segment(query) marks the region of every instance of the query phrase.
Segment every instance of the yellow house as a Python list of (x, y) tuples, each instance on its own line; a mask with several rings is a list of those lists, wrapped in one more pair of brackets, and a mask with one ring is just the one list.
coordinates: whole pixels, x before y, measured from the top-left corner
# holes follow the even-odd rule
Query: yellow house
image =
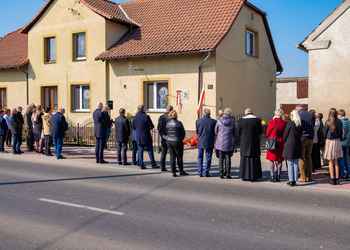
[[(199, 97), (204, 86), (205, 92), (203, 107), (210, 108), (214, 117), (219, 109), (230, 107), (236, 115), (242, 114), (246, 107), (251, 107), (259, 117), (272, 115), (276, 100), (276, 72), (283, 71), (275, 49), (265, 13), (245, 0), (222, 0), (218, 1), (206, 0), (141, 0), (118, 4), (104, 0), (48, 0), (36, 16), (23, 28), (8, 35), (0, 42), (0, 104), (7, 107), (24, 106), (29, 103), (38, 103), (55, 108), (64, 107), (70, 120), (81, 122), (91, 117), (97, 102), (112, 101), (114, 108), (111, 112), (112, 119), (118, 116), (118, 109), (122, 107), (132, 114), (139, 103), (144, 104), (155, 124), (167, 105), (172, 105), (180, 112), (179, 119), (183, 121), (185, 128), (190, 131), (194, 131)], [(28, 49), (21, 52), (23, 60), (16, 64), (8, 62), (18, 48), (9, 42), (15, 36), (22, 37), (21, 45)], [(14, 50), (8, 50), (12, 45)]]

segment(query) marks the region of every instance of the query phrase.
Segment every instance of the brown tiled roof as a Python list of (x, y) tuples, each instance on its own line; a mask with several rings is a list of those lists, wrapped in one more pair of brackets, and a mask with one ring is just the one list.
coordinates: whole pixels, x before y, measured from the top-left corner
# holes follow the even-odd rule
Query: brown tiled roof
[[(139, 25), (133, 21), (125, 16), (125, 15), (122, 11), (118, 6), (118, 4), (105, 0), (81, 0), (79, 1), (93, 11), (97, 13), (107, 19), (112, 21), (126, 24), (131, 25)], [(23, 29), (22, 33), (27, 33), (40, 18), (50, 6), (54, 1), (55, 0), (48, 0), (42, 8), (37, 14)]]
[(20, 29), (6, 35), (0, 42), (0, 69), (11, 68), (15, 68), (23, 66), (28, 63), (28, 38), (27, 34), (21, 33), (22, 29)]
[(240, 11), (243, 5), (254, 10), (262, 16), (264, 23), (266, 32), (269, 38), (270, 45), (277, 67), (277, 71), (284, 71), (278, 58), (266, 17), (266, 13), (257, 8), (246, 0), (158, 0), (139, 0), (120, 4), (128, 15), (143, 26), (139, 28), (135, 28), (132, 33), (129, 32), (120, 40), (108, 50), (99, 55), (95, 60), (104, 60), (122, 58), (181, 53), (209, 51), (215, 50), (228, 33)]
[(228, 32), (243, 5), (244, 0), (221, 0), (219, 1), (207, 0), (140, 0), (131, 2), (123, 3), (121, 5), (131, 18), (141, 24), (142, 26), (133, 30), (132, 34), (128, 33), (110, 49), (97, 57), (96, 59), (111, 59), (138, 56), (155, 55), (184, 52), (210, 51), (215, 49)]

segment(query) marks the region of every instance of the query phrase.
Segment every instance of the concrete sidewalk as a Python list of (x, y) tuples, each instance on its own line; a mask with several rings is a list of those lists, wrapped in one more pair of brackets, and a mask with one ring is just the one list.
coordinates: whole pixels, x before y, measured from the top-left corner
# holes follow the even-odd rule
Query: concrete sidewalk
[[(306, 183), (298, 183), (298, 186), (307, 187), (312, 187), (324, 189), (333, 189), (346, 191), (350, 191), (350, 181), (345, 181), (341, 182), (341, 185), (333, 186), (328, 184), (329, 176), (325, 175), (329, 167), (324, 167), (321, 169), (316, 171), (313, 175), (313, 181)], [(90, 164), (95, 164), (95, 149), (92, 147), (87, 147), (65, 146), (62, 153), (70, 161), (75, 161), (84, 162)], [(269, 163), (266, 159), (266, 151), (262, 151), (261, 159), (264, 178), (259, 180), (259, 182), (263, 182), (272, 185), (285, 185), (288, 180), (288, 176), (285, 162), (283, 165), (280, 183), (272, 183), (268, 182), (270, 174), (269, 169)], [(184, 169), (192, 176), (197, 177), (197, 148), (191, 148), (184, 151)], [(14, 159), (19, 157), (28, 158), (29, 161), (33, 156), (37, 160), (43, 159), (48, 160), (57, 161), (56, 157), (50, 157), (33, 152), (29, 152), (22, 147), (22, 149), (25, 153), (20, 156), (16, 155), (12, 155), (12, 152), (10, 148), (5, 148), (9, 153), (2, 156)], [(108, 166), (137, 169), (139, 168), (133, 165), (127, 166), (119, 166), (117, 161), (115, 148), (114, 150), (105, 150), (104, 154), (105, 156), (105, 160), (109, 162)], [(238, 178), (240, 157), (238, 152), (233, 155), (232, 160), (232, 181), (242, 181)], [(210, 171), (211, 179), (216, 177), (219, 181), (219, 163), (214, 152), (213, 156), (211, 172)], [(155, 170), (150, 168), (151, 166), (147, 152), (144, 152), (144, 160), (148, 169), (139, 171), (161, 171), (157, 169)], [(160, 153), (154, 153), (158, 166), (160, 163)], [(128, 162), (131, 163), (132, 161), (131, 157), (132, 151), (128, 149)], [(167, 160), (167, 169), (170, 170), (169, 161), (170, 157), (168, 153)], [(166, 174), (170, 174), (170, 171), (163, 173)], [(54, 155), (54, 148), (52, 148), (52, 152)], [(0, 153), (0, 160), (2, 155)]]

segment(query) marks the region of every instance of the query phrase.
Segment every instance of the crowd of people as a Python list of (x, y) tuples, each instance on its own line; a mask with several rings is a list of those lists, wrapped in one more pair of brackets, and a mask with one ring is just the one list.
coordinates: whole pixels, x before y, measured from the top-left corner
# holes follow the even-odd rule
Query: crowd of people
[(53, 116), (51, 107), (46, 107), (43, 109), (41, 105), (29, 104), (24, 115), (22, 113), (22, 107), (13, 108), (13, 109), (0, 110), (0, 152), (3, 154), (8, 152), (4, 149), (5, 142), (7, 147), (12, 147), (13, 154), (17, 155), (25, 153), (21, 150), (21, 146), (23, 139), (23, 131), (25, 131), (26, 144), (28, 151), (35, 151), (39, 154), (43, 154), (47, 156), (53, 156), (50, 149), (53, 142), (54, 143), (56, 156), (57, 159), (66, 159), (62, 154), (63, 140), (65, 135), (65, 131), (68, 130), (68, 125), (64, 116), (65, 110), (64, 108), (59, 109)]
[[(273, 141), (273, 147), (267, 150), (266, 158), (270, 165), (270, 182), (280, 182), (283, 162), (285, 161), (288, 169), (288, 186), (297, 186), (297, 181), (302, 182), (312, 181), (312, 173), (321, 166), (321, 157), (329, 162), (330, 185), (339, 185), (341, 180), (345, 180), (350, 177), (350, 169), (347, 156), (350, 143), (350, 122), (345, 116), (345, 110), (330, 109), (328, 118), (324, 125), (322, 120), (323, 116), (314, 110), (307, 111), (302, 105), (298, 105), (290, 114), (284, 114), (283, 110), (278, 109), (274, 112), (274, 116), (267, 126), (266, 135), (269, 142)], [(113, 122), (109, 115), (109, 106), (98, 102), (96, 110), (92, 114), (94, 122), (95, 152), (96, 163), (105, 164), (104, 153), (113, 123), (115, 127), (115, 139), (117, 147), (117, 160), (119, 165), (131, 165), (127, 160), (127, 152), (130, 135), (132, 142), (132, 164), (137, 166), (141, 169), (146, 169), (143, 156), (145, 149), (148, 153), (152, 168), (167, 172), (166, 163), (166, 156), (169, 151), (171, 171), (173, 177), (180, 175), (189, 175), (184, 169), (183, 159), (184, 149), (183, 143), (186, 133), (182, 122), (178, 120), (178, 114), (172, 106), (168, 106), (165, 113), (159, 117), (157, 129), (161, 138), (161, 151), (160, 166), (158, 166), (154, 157), (152, 136), (151, 131), (155, 128), (150, 116), (146, 114), (144, 105), (139, 105), (130, 122), (126, 117), (126, 112), (124, 108), (119, 108), (119, 115)], [(209, 109), (204, 109), (202, 118), (196, 120), (196, 127), (198, 155), (198, 177), (210, 177), (211, 163), (214, 150), (216, 155), (219, 159), (219, 170), (220, 178), (231, 179), (231, 159), (235, 150), (235, 138), (239, 138), (240, 146), (240, 156), (239, 177), (245, 181), (255, 181), (262, 177), (261, 154), (261, 135), (263, 131), (261, 119), (254, 115), (251, 109), (247, 108), (243, 117), (236, 123), (230, 108), (219, 111), (219, 116), (215, 119), (211, 118), (211, 113)], [(53, 141), (57, 159), (66, 159), (62, 154), (63, 139), (68, 126), (64, 116), (65, 111), (62, 107), (53, 116), (51, 107), (43, 108), (39, 105), (30, 104), (23, 117), (21, 108), (0, 110), (0, 152), (5, 153), (4, 144), (12, 148), (13, 154), (21, 154), (22, 131), (25, 130), (27, 149), (48, 156), (53, 156), (50, 147)], [(202, 167), (205, 156), (205, 168)]]

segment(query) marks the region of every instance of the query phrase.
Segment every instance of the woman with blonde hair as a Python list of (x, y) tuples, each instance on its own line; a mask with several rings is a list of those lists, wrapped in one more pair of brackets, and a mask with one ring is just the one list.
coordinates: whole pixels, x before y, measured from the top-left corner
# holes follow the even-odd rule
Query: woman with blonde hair
[[(323, 158), (329, 160), (329, 164), (330, 178), (329, 184), (334, 185), (340, 185), (339, 178), (339, 170), (338, 159), (343, 157), (343, 152), (340, 139), (343, 133), (343, 128), (341, 120), (337, 116), (337, 111), (335, 108), (331, 108), (329, 112), (329, 116), (326, 122), (324, 130), (324, 134), (326, 141)], [(335, 178), (334, 175), (334, 170), (335, 172)]]
[(170, 155), (170, 161), (173, 178), (177, 176), (176, 171), (176, 165), (175, 158), (177, 161), (180, 172), (180, 175), (189, 175), (184, 171), (183, 166), (183, 141), (185, 137), (185, 130), (183, 124), (179, 121), (177, 120), (178, 116), (177, 111), (173, 110), (169, 113), (169, 117), (171, 120), (167, 122), (166, 127), (166, 134), (165, 136)]
[(290, 186), (297, 186), (296, 182), (298, 178), (299, 164), (299, 159), (301, 156), (301, 138), (303, 130), (301, 126), (301, 120), (297, 110), (293, 110), (290, 115), (291, 120), (287, 120), (287, 125), (283, 135), (283, 139), (284, 147), (282, 155), (287, 161), (289, 182), (286, 183)]

